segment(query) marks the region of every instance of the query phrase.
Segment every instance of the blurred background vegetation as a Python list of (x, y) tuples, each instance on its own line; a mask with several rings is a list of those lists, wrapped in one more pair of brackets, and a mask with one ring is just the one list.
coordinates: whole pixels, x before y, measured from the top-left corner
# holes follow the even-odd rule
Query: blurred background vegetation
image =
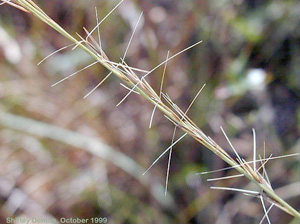
[[(119, 80), (115, 77), (110, 78), (87, 98), (82, 98), (109, 73), (101, 66), (96, 65), (52, 88), (53, 83), (94, 61), (81, 50), (66, 50), (53, 56), (38, 67), (37, 63), (49, 54), (70, 43), (55, 31), (32, 16), (4, 4), (0, 9), (0, 108), (2, 112), (0, 116), (0, 222), (5, 223), (5, 217), (78, 217), (82, 218), (107, 217), (110, 223), (259, 223), (263, 215), (263, 210), (259, 200), (235, 193), (210, 190), (210, 186), (225, 186), (249, 189), (256, 189), (240, 178), (214, 183), (205, 182), (207, 178), (224, 176), (236, 173), (231, 171), (202, 176), (196, 174), (203, 171), (223, 168), (226, 164), (188, 136), (174, 147), (167, 197), (163, 196), (168, 156), (164, 157), (147, 175), (141, 176), (144, 171), (162, 151), (170, 145), (174, 126), (156, 111), (152, 129), (148, 128), (153, 107), (140, 97), (133, 94), (117, 108), (116, 105), (128, 91), (119, 85)], [(169, 62), (163, 89), (184, 111), (204, 82), (207, 85), (189, 113), (190, 117), (210, 136), (230, 153), (232, 153), (220, 129), (222, 125), (242, 157), (252, 159), (252, 138), (251, 129), (256, 128), (258, 149), (262, 155), (265, 141), (267, 155), (282, 155), (299, 151), (300, 44), (300, 2), (296, 0), (275, 0), (271, 1), (247, 0), (192, 1), (168, 0), (126, 0), (100, 27), (103, 47), (110, 59), (118, 61), (123, 54), (140, 12), (145, 12), (128, 53), (127, 64), (144, 69), (150, 69), (165, 59), (168, 49), (173, 54), (202, 39), (202, 44)], [(118, 1), (66, 0), (36, 1), (50, 16), (70, 33), (84, 35), (83, 26), (90, 30), (96, 25), (95, 6), (101, 19), (116, 5)], [(274, 189), (299, 211), (300, 207), (299, 157), (272, 161), (266, 165)], [(269, 213), (272, 223), (297, 223), (288, 215), (275, 208)], [(149, 76), (150, 83), (159, 91), (162, 69)]]

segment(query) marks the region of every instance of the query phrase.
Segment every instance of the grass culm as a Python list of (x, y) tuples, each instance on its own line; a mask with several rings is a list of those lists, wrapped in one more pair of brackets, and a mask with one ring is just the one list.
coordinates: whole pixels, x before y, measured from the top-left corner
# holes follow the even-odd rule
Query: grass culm
[[(246, 178), (258, 187), (258, 191), (225, 187), (212, 187), (213, 190), (224, 190), (237, 191), (260, 199), (264, 213), (264, 218), (270, 223), (268, 212), (275, 206), (296, 218), (300, 218), (300, 213), (279, 197), (273, 189), (265, 170), (265, 164), (270, 160), (287, 156), (277, 157), (261, 158), (257, 159), (256, 138), (255, 130), (253, 128), (253, 161), (248, 162), (240, 156), (223, 129), (221, 129), (230, 146), (235, 154), (236, 158), (232, 157), (210, 137), (205, 134), (187, 115), (190, 108), (203, 89), (205, 85), (202, 86), (186, 111), (182, 111), (163, 90), (163, 83), (167, 62), (186, 51), (200, 44), (201, 40), (192, 45), (173, 55), (167, 54), (166, 60), (160, 63), (152, 69), (148, 71), (129, 66), (125, 61), (127, 52), (134, 34), (133, 32), (128, 45), (122, 58), (120, 58), (120, 62), (111, 61), (102, 47), (99, 26), (123, 1), (119, 2), (102, 20), (99, 21), (96, 10), (97, 23), (95, 27), (90, 31), (84, 28), (86, 35), (84, 38), (78, 34), (78, 39), (71, 35), (52, 19), (36, 4), (30, 0), (18, 0), (14, 1), (2, 0), (3, 4), (7, 3), (25, 12), (33, 15), (54, 29), (72, 43), (70, 46), (64, 47), (53, 53), (56, 53), (69, 47), (73, 49), (80, 48), (92, 57), (95, 61), (91, 64), (59, 81), (52, 85), (53, 87), (82, 71), (96, 64), (100, 64), (106, 68), (109, 72), (99, 84), (87, 94), (84, 98), (86, 98), (108, 78), (112, 75), (116, 76), (122, 81), (121, 85), (129, 90), (124, 97), (117, 105), (123, 103), (130, 94), (137, 94), (146, 99), (154, 106), (153, 112), (151, 116), (149, 128), (151, 127), (154, 114), (156, 109), (159, 109), (170, 122), (174, 124), (175, 128), (171, 146), (166, 149), (151, 165), (144, 173), (148, 172), (153, 165), (165, 154), (169, 153), (169, 165), (171, 160), (172, 147), (183, 138), (188, 135), (204, 146), (228, 164), (230, 169), (234, 169), (240, 174), (221, 178), (209, 179), (207, 181), (216, 181), (222, 179), (247, 177)], [(159, 93), (154, 90), (147, 80), (148, 75), (164, 65), (164, 71)], [(175, 135), (177, 129), (183, 130), (184, 134), (176, 140)], [(166, 190), (167, 190), (169, 171), (169, 166), (168, 164), (166, 183)], [(98, 32), (98, 41), (91, 35), (95, 32)], [(267, 209), (264, 201), (270, 202), (271, 206)], [(134, 30), (135, 30), (142, 15), (141, 13)]]

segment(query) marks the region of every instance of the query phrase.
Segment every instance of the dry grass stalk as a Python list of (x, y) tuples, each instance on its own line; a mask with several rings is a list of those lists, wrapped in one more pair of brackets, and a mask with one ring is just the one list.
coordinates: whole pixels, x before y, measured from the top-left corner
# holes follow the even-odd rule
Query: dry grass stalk
[[(147, 76), (158, 68), (185, 51), (201, 43), (201, 41), (168, 58), (164, 61), (141, 77), (141, 78), (134, 72), (135, 68), (129, 66), (121, 59), (121, 63), (111, 62), (101, 47), (101, 42), (97, 43), (91, 35), (96, 30), (98, 30), (99, 26), (123, 1), (123, 0), (107, 15), (100, 21), (97, 20), (97, 24), (93, 30), (89, 32), (85, 29), (87, 36), (84, 38), (78, 35), (81, 41), (79, 41), (68, 33), (54, 21), (41, 9), (31, 0), (16, 0), (16, 4), (11, 2), (12, 1), (2, 0), (4, 3), (8, 3), (23, 10), (28, 11), (53, 28), (73, 43), (75, 47), (80, 47), (96, 60), (94, 64), (99, 63), (110, 71), (109, 75), (113, 74), (120, 78), (127, 86), (131, 88), (127, 95), (119, 102), (119, 106), (133, 91), (137, 92), (153, 104), (156, 108), (160, 109), (171, 122), (175, 124), (176, 128), (179, 128), (192, 137), (197, 141), (206, 147), (235, 169), (254, 183), (260, 188), (261, 192), (255, 192), (255, 195), (261, 199), (266, 199), (279, 208), (295, 217), (300, 218), (300, 213), (293, 208), (277, 195), (264, 177), (256, 169), (256, 165), (251, 167), (244, 159), (240, 158), (236, 151), (230, 142), (226, 135), (225, 135), (237, 156), (237, 160), (234, 159), (213, 140), (209, 136), (205, 135), (199, 127), (174, 103), (172, 101), (169, 96), (160, 92), (158, 95), (146, 80)], [(264, 207), (265, 215), (268, 218), (267, 214), (269, 210)], [(250, 191), (239, 189), (238, 191), (249, 193)], [(173, 147), (169, 147), (164, 153), (170, 150)], [(253, 163), (254, 165), (257, 162), (255, 157)], [(256, 148), (254, 150), (254, 156), (256, 157)], [(178, 141), (177, 139), (171, 146)], [(163, 101), (161, 95), (165, 100), (165, 102)]]

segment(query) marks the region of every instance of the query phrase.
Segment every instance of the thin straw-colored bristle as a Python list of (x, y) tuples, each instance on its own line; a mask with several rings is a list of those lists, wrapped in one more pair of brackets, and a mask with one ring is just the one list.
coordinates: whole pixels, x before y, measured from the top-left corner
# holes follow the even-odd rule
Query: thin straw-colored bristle
[(86, 38), (87, 38), (101, 25), (105, 20), (106, 19), (119, 7), (124, 0), (121, 0), (106, 16), (98, 23), (97, 24), (89, 33)]
[(264, 201), (262, 195), (260, 195), (260, 198), (261, 202), (264, 212), (266, 218), (269, 224), (271, 224), (271, 222), (269, 218), (268, 213), (266, 209)]
[[(122, 83), (120, 83), (121, 86), (128, 90), (130, 90), (130, 88)], [(133, 91), (134, 93), (140, 95), (140, 93), (136, 91)]]
[(236, 155), (239, 160), (241, 160), (240, 156), (239, 155), (231, 142), (226, 133), (222, 127), (220, 127), (221, 130), (227, 141)]
[[(104, 59), (103, 61), (108, 63), (109, 64), (119, 67), (127, 68), (131, 70), (143, 73), (148, 73), (149, 71), (138, 68), (137, 68), (130, 66), (126, 65), (111, 61), (107, 60)], [(119, 59), (123, 62), (124, 62), (124, 59), (122, 58)]]
[[(263, 172), (263, 176), (264, 178), (272, 189), (272, 186), (266, 170), (265, 164), (261, 161), (260, 163), (262, 164)], [(266, 145), (264, 140), (263, 153), (263, 158), (266, 159)], [(259, 156), (260, 160), (262, 159), (261, 156)], [(272, 157), (268, 158), (271, 159), (271, 158)]]
[(197, 98), (200, 94), (206, 85), (207, 84), (204, 84), (197, 93), (188, 107), (185, 113), (183, 114), (186, 115), (194, 103)]
[[(160, 87), (159, 94), (161, 100), (161, 96), (163, 88), (164, 81), (167, 68), (168, 62), (166, 62), (164, 66), (164, 68), (162, 77)], [(166, 60), (168, 60), (170, 51), (167, 52)]]
[[(209, 171), (207, 171), (199, 173), (198, 174), (202, 175), (212, 173), (219, 172), (227, 170), (237, 168), (235, 167), (239, 167), (242, 165), (236, 165), (234, 166), (228, 167), (220, 169)], [(294, 154), (285, 155), (281, 156), (273, 157), (268, 160), (271, 160), (280, 159), (289, 157), (298, 156), (300, 153), (292, 153)], [(258, 160), (255, 161), (259, 162), (261, 161), (265, 161), (268, 159), (262, 159)], [(253, 163), (253, 161), (248, 161), (247, 164), (249, 164)]]
[(95, 62), (94, 62), (83, 68), (75, 72), (68, 76), (53, 84), (51, 87), (53, 87), (68, 79), (77, 74), (80, 72), (84, 71), (85, 70), (98, 63), (98, 61), (97, 61)]
[(238, 174), (236, 175), (228, 176), (216, 178), (212, 178), (206, 180), (209, 182), (214, 181), (217, 181), (222, 180), (235, 178), (242, 177), (245, 175), (243, 174)]
[(172, 56), (159, 64), (152, 69), (140, 79), (140, 81), (133, 86), (131, 91), (123, 97), (123, 99), (116, 105), (119, 106), (132, 92), (142, 81), (144, 79), (150, 74), (167, 62), (171, 60), (177, 56), (194, 47), (200, 44), (201, 43), (203, 42), (201, 41), (198, 42), (186, 48)]
[(125, 59), (126, 56), (129, 49), (131, 43), (133, 39), (133, 38), (138, 26), (143, 14), (143, 12), (141, 12), (140, 16), (139, 16), (136, 24), (134, 28), (128, 44), (124, 53), (123, 59)]
[(253, 170), (256, 171), (256, 156), (257, 158), (256, 153), (257, 155), (256, 148), (256, 133), (254, 128), (252, 129), (253, 135)]
[(172, 144), (162, 153), (160, 155), (150, 166), (143, 174), (144, 175), (153, 167), (162, 156), (166, 153), (177, 143), (187, 135), (187, 133), (184, 134), (179, 138)]
[(23, 7), (15, 3), (10, 1), (11, 0), (2, 0), (2, 3), (0, 3), (0, 7), (1, 6), (5, 4), (7, 4), (12, 6), (18, 9), (27, 13), (28, 13), (30, 12)]
[(96, 19), (97, 25), (96, 23), (97, 29), (98, 43), (101, 50), (102, 48), (101, 33), (100, 32), (100, 25), (98, 25), (99, 23), (99, 19), (98, 14), (97, 7), (95, 7), (95, 13)]
[(41, 60), (37, 65), (39, 65), (49, 58), (50, 57), (59, 52), (72, 46), (74, 46), (74, 44), (69, 44), (71, 45), (65, 46), (53, 52)]
[(211, 186), (213, 187), (209, 187), (212, 189), (217, 190), (222, 190), (233, 191), (245, 193), (256, 195), (259, 195), (260, 193), (256, 191), (241, 189), (237, 188), (221, 187), (217, 187)]
[(268, 215), (268, 214), (271, 210), (275, 204), (273, 202), (268, 209), (264, 214), (264, 215), (259, 223), (260, 224), (262, 224), (264, 220)]
[(83, 98), (84, 100), (86, 98), (96, 90), (105, 80), (109, 78), (109, 77), (112, 73), (111, 71), (109, 74), (105, 76), (106, 77), (102, 79), (91, 91), (86, 94)]
[(10, 2), (12, 0), (1, 0), (2, 2), (1, 4), (0, 2), (0, 6), (1, 6)]
[(149, 129), (151, 129), (154, 115), (156, 109), (158, 104), (158, 102), (157, 102), (154, 107), (151, 114), (149, 125)]
[(271, 159), (273, 154), (272, 154), (266, 159), (264, 160), (266, 161), (262, 161), (261, 160), (262, 164), (257, 170), (257, 172), (261, 170), (263, 167), (264, 169), (265, 164)]
[[(161, 98), (162, 92), (164, 80), (167, 67), (167, 63), (168, 65), (167, 61), (164, 66), (163, 74), (162, 77), (160, 86), (159, 95), (160, 100)], [(157, 108), (158, 102), (157, 102), (154, 107), (152, 112), (150, 120), (149, 127), (150, 128), (152, 127), (152, 123), (156, 108)], [(169, 51), (168, 51), (166, 59), (167, 60), (169, 56)]]
[[(169, 154), (167, 169), (166, 175), (165, 188), (165, 196), (167, 195), (168, 185), (169, 176), (171, 163), (171, 160), (173, 147), (171, 147)], [(173, 145), (176, 133), (177, 127), (175, 126), (172, 137), (171, 145)]]

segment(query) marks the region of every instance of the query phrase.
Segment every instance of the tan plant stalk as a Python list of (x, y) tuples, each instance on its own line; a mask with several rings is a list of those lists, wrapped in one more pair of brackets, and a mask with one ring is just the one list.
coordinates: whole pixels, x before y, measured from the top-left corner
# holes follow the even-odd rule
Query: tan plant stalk
[[(254, 194), (252, 195), (261, 198), (263, 197), (279, 208), (297, 218), (300, 218), (300, 213), (292, 207), (276, 194), (268, 182), (258, 171), (255, 167), (253, 168), (243, 159), (239, 157), (235, 160), (213, 140), (209, 136), (205, 135), (199, 127), (179, 108), (171, 100), (167, 95), (162, 94), (166, 100), (162, 101), (161, 94), (157, 94), (147, 81), (144, 79), (157, 68), (165, 63), (166, 61), (162, 63), (147, 73), (141, 78), (134, 72), (134, 68), (130, 67), (123, 61), (120, 63), (111, 62), (102, 49), (95, 41), (87, 31), (87, 36), (85, 40), (82, 36), (80, 41), (73, 37), (54, 21), (41, 9), (31, 0), (16, 0), (20, 7), (31, 13), (57, 31), (62, 35), (68, 39), (74, 44), (82, 49), (111, 72), (122, 80), (127, 86), (131, 87), (130, 91), (123, 100), (132, 92), (137, 92), (149, 101), (164, 113), (167, 118), (171, 121), (179, 128), (192, 137), (201, 144), (205, 146), (228, 164), (236, 169), (240, 173), (247, 177), (250, 181), (256, 184), (260, 188), (263, 193)], [(167, 58), (170, 60), (179, 54), (179, 53)], [(199, 42), (184, 50), (186, 50), (200, 43)], [(95, 28), (99, 26), (99, 22), (98, 24)]]

